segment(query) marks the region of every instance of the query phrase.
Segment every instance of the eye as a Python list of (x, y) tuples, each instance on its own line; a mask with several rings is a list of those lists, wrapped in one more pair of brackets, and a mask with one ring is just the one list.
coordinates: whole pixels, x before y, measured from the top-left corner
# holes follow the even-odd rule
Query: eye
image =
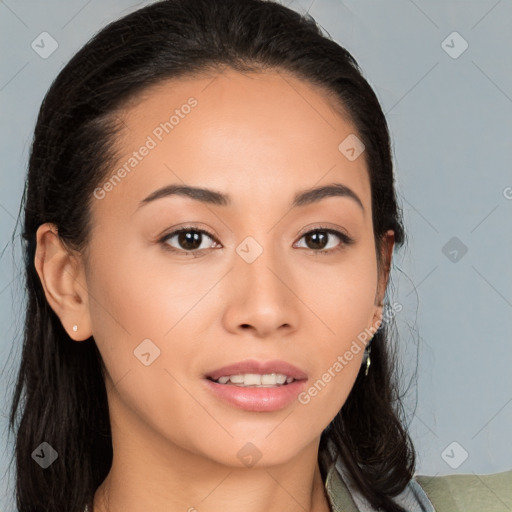
[[(354, 240), (346, 234), (334, 229), (325, 227), (320, 227), (309, 231), (302, 236), (301, 240), (304, 238), (308, 246), (305, 248), (313, 250), (314, 253), (324, 255), (331, 254), (342, 249), (346, 246), (353, 244)], [(326, 245), (328, 245), (329, 237), (332, 239), (333, 236), (337, 237), (342, 242), (325, 250)]]
[[(212, 244), (203, 244), (205, 236), (214, 241), (214, 245), (218, 243), (216, 239), (212, 234), (205, 230), (192, 227), (183, 227), (166, 235), (159, 240), (159, 243), (162, 243), (165, 249), (176, 253), (180, 253), (196, 257), (195, 252), (199, 252), (205, 249), (212, 247)], [(178, 249), (167, 242), (176, 238), (176, 242), (178, 245)]]
[[(189, 256), (197, 257), (206, 249), (221, 245), (213, 234), (205, 230), (190, 226), (181, 228), (163, 236), (158, 242), (164, 246), (165, 250)], [(325, 255), (334, 253), (355, 242), (352, 238), (340, 231), (330, 228), (321, 226), (307, 232), (301, 236), (300, 240), (305, 239), (307, 245), (305, 248), (310, 250), (317, 254), (321, 254)], [(342, 242), (334, 246), (326, 248), (330, 237), (331, 241), (335, 237)], [(178, 247), (175, 247), (168, 242), (174, 239)], [(214, 242), (205, 244), (205, 236)]]

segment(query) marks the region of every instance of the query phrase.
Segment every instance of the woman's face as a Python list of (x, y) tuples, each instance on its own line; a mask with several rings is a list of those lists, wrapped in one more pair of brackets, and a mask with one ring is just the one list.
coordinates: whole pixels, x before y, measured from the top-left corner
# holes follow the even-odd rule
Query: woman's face
[[(284, 462), (314, 443), (345, 402), (360, 368), (366, 330), (378, 327), (377, 266), (372, 223), (370, 185), (363, 152), (354, 137), (355, 127), (336, 114), (320, 91), (284, 73), (242, 75), (228, 70), (214, 77), (170, 81), (148, 90), (119, 115), (124, 129), (118, 141), (119, 159), (108, 181), (96, 188), (92, 211), (93, 230), (84, 272), (91, 332), (104, 359), (112, 423), (123, 440), (149, 444), (157, 440), (167, 454), (182, 451), (231, 466), (260, 458), (263, 465)], [(296, 367), (304, 379), (278, 387), (270, 377), (262, 379), (272, 387), (250, 388), (253, 376), (245, 377), (245, 386), (215, 383), (207, 376), (273, 373), (294, 374), (286, 365), (214, 371), (244, 361), (263, 363), (280, 361)], [(156, 199), (143, 201), (157, 190), (173, 185), (213, 190), (209, 193), (159, 195)], [(295, 198), (309, 190), (338, 183), (338, 194), (310, 195), (293, 205)], [(186, 226), (187, 232), (171, 235)], [(218, 200), (219, 193), (230, 199)]]

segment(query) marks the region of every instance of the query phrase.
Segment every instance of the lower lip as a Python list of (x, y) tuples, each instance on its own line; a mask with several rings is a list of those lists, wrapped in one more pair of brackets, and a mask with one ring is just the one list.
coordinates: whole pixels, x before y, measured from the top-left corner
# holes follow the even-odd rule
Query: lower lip
[(289, 384), (273, 387), (257, 388), (259, 387), (245, 387), (228, 384), (221, 384), (209, 379), (205, 379), (207, 387), (218, 397), (231, 405), (244, 410), (256, 412), (269, 412), (278, 410), (288, 406), (296, 400), (298, 395), (304, 388), (306, 380), (296, 380)]

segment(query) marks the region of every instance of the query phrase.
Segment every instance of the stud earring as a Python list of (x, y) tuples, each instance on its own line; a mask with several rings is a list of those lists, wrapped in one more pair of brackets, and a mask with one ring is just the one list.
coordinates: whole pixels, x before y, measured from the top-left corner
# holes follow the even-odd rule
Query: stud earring
[(76, 324), (72, 326), (74, 327), (72, 328), (74, 332), (75, 330), (75, 333), (78, 329), (78, 326)]

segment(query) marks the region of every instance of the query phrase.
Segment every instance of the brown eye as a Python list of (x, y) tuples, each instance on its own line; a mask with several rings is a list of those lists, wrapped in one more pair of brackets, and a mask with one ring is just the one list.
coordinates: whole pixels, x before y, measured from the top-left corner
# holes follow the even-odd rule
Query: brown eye
[[(344, 247), (354, 243), (354, 240), (342, 232), (328, 228), (319, 228), (308, 232), (300, 238), (304, 239), (306, 244), (306, 248), (311, 250), (319, 254), (330, 254), (336, 251), (343, 249)], [(332, 245), (326, 249), (327, 246), (334, 237), (342, 241), (340, 243)]]
[[(167, 250), (187, 254), (187, 253), (198, 252), (212, 247), (212, 243), (205, 243), (205, 237), (213, 241), (215, 245), (217, 243), (214, 237), (208, 232), (201, 229), (186, 227), (172, 232), (160, 239), (159, 242), (165, 245)], [(172, 239), (176, 239), (175, 243), (177, 247), (168, 243)]]
[(324, 249), (328, 242), (329, 238), (329, 233), (320, 231), (315, 231), (305, 235), (306, 246), (307, 244), (308, 248), (320, 250)]

